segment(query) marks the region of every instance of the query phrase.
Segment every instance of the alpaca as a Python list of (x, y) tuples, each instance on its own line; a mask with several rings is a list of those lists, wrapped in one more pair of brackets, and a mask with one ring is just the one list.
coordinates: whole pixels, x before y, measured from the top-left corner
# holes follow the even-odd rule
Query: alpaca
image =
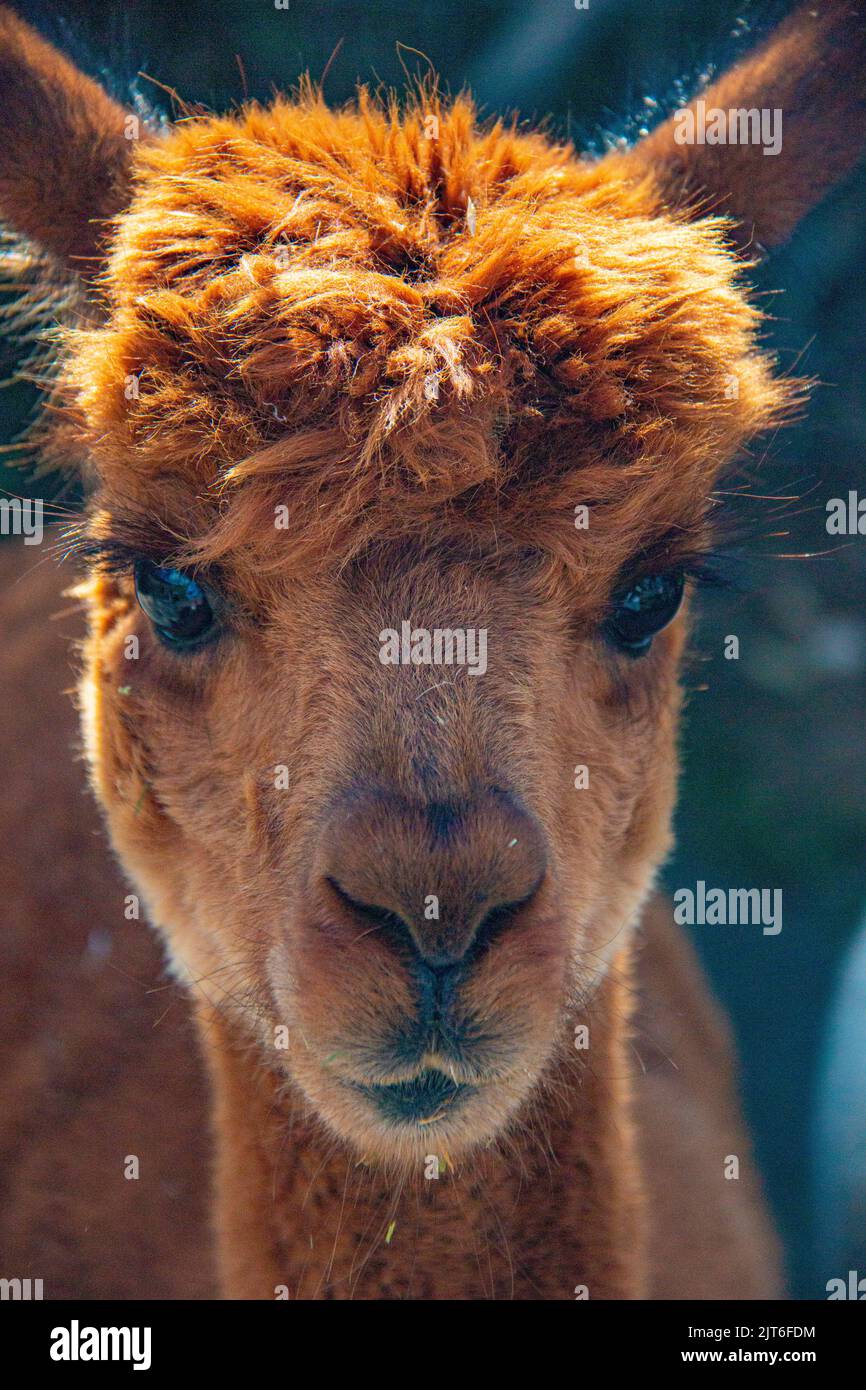
[[(739, 1115), (727, 1029), (653, 879), (668, 849), (689, 593), (705, 573), (716, 481), (740, 450), (799, 406), (804, 388), (776, 375), (742, 276), (854, 163), (864, 138), (862, 5), (832, 0), (798, 8), (770, 39), (702, 95), (706, 110), (782, 112), (780, 147), (684, 142), (676, 113), (632, 148), (590, 161), (538, 134), (476, 123), (468, 97), (445, 103), (431, 85), (400, 108), (359, 93), (353, 107), (332, 112), (316, 90), (150, 132), (11, 13), (0, 10), (0, 212), (25, 245), (63, 322), (61, 356), (38, 444), (46, 462), (79, 467), (89, 499), (72, 544), (87, 622), (77, 694), (90, 779), (133, 896), (101, 853), (70, 767), (64, 643), (44, 627), (66, 582), (24, 549), (3, 551), (9, 801), (0, 838), (13, 866), (9, 975), (16, 989), (3, 1150), (27, 1153), (12, 1169), (3, 1258), (46, 1280), (46, 1296), (379, 1299), (780, 1297), (780, 1260)], [(157, 973), (150, 942), (123, 904), (143, 903), (187, 1005), (144, 992)], [(45, 1006), (62, 1055), (46, 1046), (29, 998)], [(484, 670), (459, 658), (484, 633)], [(138, 1185), (121, 1180), (130, 1156), (142, 1165)]]

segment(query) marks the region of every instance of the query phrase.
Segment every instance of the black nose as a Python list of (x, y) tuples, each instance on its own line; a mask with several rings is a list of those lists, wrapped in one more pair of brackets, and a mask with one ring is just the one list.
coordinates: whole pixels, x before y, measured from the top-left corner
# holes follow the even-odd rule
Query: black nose
[(414, 953), (431, 970), (445, 971), (471, 955), (477, 958), (514, 919), (534, 894), (544, 876), (545, 858), (542, 836), (534, 819), (506, 792), (490, 790), (465, 801), (411, 802), (381, 791), (348, 797), (327, 826), (322, 863), (325, 878), (355, 915)]

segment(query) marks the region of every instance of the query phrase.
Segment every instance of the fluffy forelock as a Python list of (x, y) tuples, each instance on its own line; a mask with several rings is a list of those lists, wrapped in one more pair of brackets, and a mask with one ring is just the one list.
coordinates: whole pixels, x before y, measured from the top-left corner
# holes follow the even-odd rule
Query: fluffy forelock
[(188, 118), (139, 150), (132, 207), (118, 219), (112, 254), (102, 281), (106, 312), (100, 327), (70, 331), (62, 380), (62, 447), (82, 446), (108, 500), (144, 521), (150, 511), (201, 560), (244, 549), (264, 564), (273, 559), (275, 506), (288, 508), (295, 556), (349, 552), (373, 538), (446, 522), (568, 552), (574, 548), (573, 507), (587, 502), (606, 527), (645, 533), (700, 525), (716, 473), (749, 438), (779, 418), (792, 396), (758, 346), (760, 316), (738, 287), (740, 268), (721, 218), (693, 222), (665, 213), (649, 180), (628, 179), (615, 155), (594, 163), (517, 126), (480, 129), (466, 97), (447, 105), (430, 91), (403, 111), (360, 94), (354, 106), (333, 112), (308, 88), (296, 100), (249, 106), (230, 116)]

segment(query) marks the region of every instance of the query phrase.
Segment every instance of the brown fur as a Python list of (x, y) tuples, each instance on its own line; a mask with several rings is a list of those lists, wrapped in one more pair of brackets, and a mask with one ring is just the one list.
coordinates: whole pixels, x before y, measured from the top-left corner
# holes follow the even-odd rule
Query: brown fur
[(866, 61), (866, 26), (861, 0), (824, 1), (799, 7), (766, 41), (701, 94), (707, 105), (722, 109), (766, 107), (783, 111), (783, 150), (781, 156), (765, 156), (758, 145), (716, 146), (676, 144), (671, 120), (658, 126), (629, 158), (639, 177), (650, 169), (665, 202), (699, 214), (711, 210), (732, 217), (740, 245), (769, 247), (784, 241), (804, 215), (855, 164), (866, 138), (866, 96), (862, 80)]
[[(206, 1119), (205, 1088), (184, 990), (167, 981), (158, 945), (140, 922), (124, 920), (127, 888), (108, 855), (79, 760), (73, 708), (65, 693), (76, 674), (69, 647), (81, 626), (60, 593), (72, 576), (34, 558), (33, 550), (8, 544), (0, 548), (0, 613), (4, 649), (0, 694), (7, 717), (0, 730), (8, 794), (0, 803), (4, 890), (0, 1020), (0, 1074), (2, 1078), (0, 1245), (4, 1273), (45, 1280), (45, 1298), (202, 1298), (215, 1294), (216, 1272), (205, 1202), (213, 1158)], [(645, 911), (637, 969), (641, 1005), (634, 1028), (638, 1065), (633, 1083), (652, 1219), (649, 1235), (650, 1292), (660, 1297), (759, 1296), (777, 1288), (775, 1247), (745, 1164), (740, 1183), (724, 1182), (720, 1155), (749, 1152), (729, 1089), (730, 1045), (687, 946), (672, 932), (669, 907), (659, 900)], [(300, 1264), (312, 1282), (322, 1278), (308, 1244), (333, 1251), (326, 1194), (333, 1186), (341, 1204), (347, 1177), (365, 1200), (359, 1262), (372, 1253), (361, 1280), (336, 1284), (334, 1293), (375, 1296), (382, 1277), (420, 1297), (424, 1279), (413, 1253), (421, 1208), (371, 1190), (371, 1173), (333, 1155), (333, 1178), (325, 1185), (314, 1168), (303, 1187), (302, 1208), (314, 1207)], [(489, 1244), (500, 1297), (512, 1291), (508, 1210), (485, 1189), (488, 1228), (475, 1233), (470, 1284), (462, 1255), (439, 1271), (453, 1294), (490, 1291)], [(577, 1276), (569, 1269), (545, 1275), (554, 1298), (570, 1298)], [(542, 1211), (557, 1212), (556, 1173), (544, 1169)], [(381, 1239), (393, 1209), (398, 1220), (383, 1277)], [(127, 1154), (139, 1156), (142, 1177), (131, 1183), (122, 1176)], [(277, 1173), (291, 1166), (286, 1144), (277, 1155)], [(473, 1205), (461, 1189), (451, 1199)]]
[(104, 222), (125, 207), (128, 197), (129, 142), (126, 137), (126, 113), (93, 82), (3, 6), (0, 10), (0, 89), (5, 107), (15, 115), (5, 122), (0, 150), (0, 208), (10, 224), (81, 274), (87, 274), (103, 238)]
[[(186, 121), (138, 148), (89, 322), (67, 328), (46, 456), (79, 455), (93, 494), (78, 546), (91, 568), (79, 592), (90, 614), (81, 695), (86, 752), (114, 845), (168, 945), (174, 975), (188, 988), (213, 1095), (219, 1271), (225, 1294), (243, 1297), (505, 1297), (569, 1298), (583, 1284), (594, 1298), (769, 1293), (778, 1288), (774, 1246), (750, 1180), (724, 1182), (725, 1155), (744, 1154), (726, 1052), (689, 955), (646, 902), (669, 842), (684, 616), (675, 620), (639, 663), (614, 653), (598, 635), (615, 587), (634, 575), (688, 565), (709, 543), (713, 482), (742, 446), (791, 408), (798, 388), (775, 378), (742, 284), (735, 224), (672, 204), (660, 141), (651, 158), (614, 155), (592, 166), (535, 135), (476, 127), (467, 99), (447, 107), (429, 90), (404, 114), (369, 101), (335, 114), (309, 89), (297, 101)], [(194, 567), (222, 595), (227, 629), (218, 644), (182, 657), (163, 648), (134, 598), (130, 567), (137, 556)], [(491, 905), (506, 912), (501, 929), (463, 975), (451, 1016), (473, 1040), (445, 1057), (421, 1033), (408, 949), (461, 952)], [(380, 665), (378, 634), (410, 617), (413, 625), (488, 628), (486, 676)], [(407, 1081), (433, 1065), (474, 1090), (414, 1127), (387, 1122), (361, 1088)], [(668, 1037), (684, 1062), (683, 1082), (635, 1082), (630, 1047), (634, 969), (638, 969), (660, 1059)], [(784, 166), (806, 206), (821, 153), (798, 140)], [(425, 925), (419, 906), (431, 892), (443, 901), (443, 927)], [(23, 232), (35, 230), (14, 193), (0, 207)], [(804, 10), (794, 30), (804, 62), (816, 34)], [(635, 967), (633, 940), (642, 917), (650, 949)], [(574, 791), (575, 763), (589, 765), (592, 791)], [(429, 1154), (447, 1165), (435, 1183), (422, 1175)], [(575, 505), (590, 507), (589, 531), (574, 528)], [(586, 1057), (573, 1046), (581, 1022), (592, 1039)], [(26, 59), (29, 32), (7, 20)], [(819, 84), (809, 91), (822, 132)]]

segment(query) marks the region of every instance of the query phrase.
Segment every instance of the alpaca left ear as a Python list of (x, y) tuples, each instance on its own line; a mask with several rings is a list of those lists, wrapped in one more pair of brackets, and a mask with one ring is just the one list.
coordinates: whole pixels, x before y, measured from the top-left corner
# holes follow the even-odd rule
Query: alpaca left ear
[(105, 221), (122, 211), (129, 197), (129, 170), (138, 121), (4, 5), (0, 15), (0, 215), (14, 231), (24, 234), (85, 279), (95, 272)]
[(863, 0), (806, 0), (762, 44), (681, 111), (676, 112), (623, 156), (612, 156), (637, 176), (651, 174), (663, 205), (687, 211), (693, 218), (717, 212), (735, 219), (737, 242), (746, 249), (784, 242), (800, 219), (854, 166), (866, 142), (866, 5)]

